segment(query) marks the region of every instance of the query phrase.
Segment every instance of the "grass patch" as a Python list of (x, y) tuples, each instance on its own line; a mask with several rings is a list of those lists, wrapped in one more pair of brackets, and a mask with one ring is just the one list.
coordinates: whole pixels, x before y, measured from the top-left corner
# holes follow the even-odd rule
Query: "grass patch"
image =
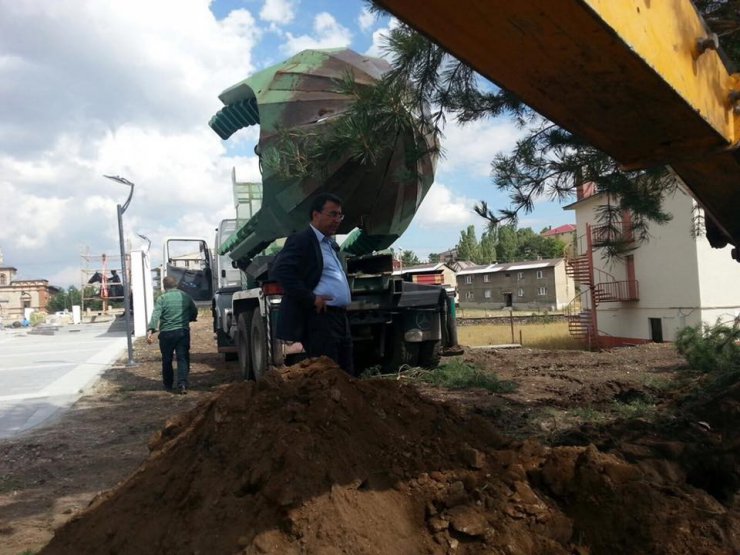
[(452, 389), (463, 389), (480, 388), (499, 393), (507, 393), (515, 390), (517, 386), (514, 382), (501, 380), (495, 375), (489, 372), (485, 372), (470, 364), (458, 361), (453, 361), (440, 366), (435, 370), (419, 373), (419, 379), (434, 386)]
[(589, 406), (578, 407), (568, 412), (577, 418), (582, 422), (597, 423), (603, 423), (609, 420), (609, 415), (603, 411), (601, 411)]
[[(514, 322), (514, 343), (519, 343), (521, 337), (521, 344), (526, 347), (542, 349), (577, 350), (584, 350), (585, 346), (583, 341), (570, 335), (567, 322), (533, 323), (523, 324)], [(457, 327), (459, 344), (474, 346), (504, 344), (512, 343), (511, 325), (507, 323), (468, 325)]]
[(625, 419), (642, 418), (647, 417), (655, 413), (656, 409), (655, 405), (651, 400), (643, 399), (636, 399), (629, 402), (614, 401), (612, 407), (613, 411), (620, 417)]
[(676, 381), (668, 378), (648, 375), (642, 379), (642, 385), (655, 391), (666, 392), (679, 387)]
[(615, 400), (599, 409), (590, 406), (578, 407), (568, 411), (573, 416), (583, 423), (602, 424), (612, 421), (618, 418), (625, 419), (646, 418), (654, 415), (657, 409), (652, 399), (639, 398), (626, 402)]
[(0, 494), (5, 494), (23, 488), (24, 484), (18, 480), (8, 475), (0, 476)]

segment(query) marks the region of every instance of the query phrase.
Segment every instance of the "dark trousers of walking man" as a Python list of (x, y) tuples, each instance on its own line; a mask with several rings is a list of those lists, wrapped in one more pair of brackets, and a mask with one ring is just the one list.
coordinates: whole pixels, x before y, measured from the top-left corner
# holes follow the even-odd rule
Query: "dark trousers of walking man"
[(189, 329), (181, 329), (170, 331), (163, 331), (159, 333), (159, 346), (162, 357), (162, 378), (164, 387), (169, 390), (173, 389), (174, 381), (174, 376), (173, 361), (176, 356), (177, 363), (177, 384), (187, 384), (188, 380), (190, 363), (190, 334)]

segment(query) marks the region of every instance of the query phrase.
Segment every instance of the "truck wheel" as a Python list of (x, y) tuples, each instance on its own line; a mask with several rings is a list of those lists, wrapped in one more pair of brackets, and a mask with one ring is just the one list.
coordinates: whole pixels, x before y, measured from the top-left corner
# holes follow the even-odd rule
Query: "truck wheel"
[(419, 343), (405, 342), (403, 330), (401, 325), (394, 324), (392, 330), (391, 352), (387, 360), (386, 371), (397, 371), (402, 365), (407, 365), (412, 367), (417, 366), (419, 354)]
[(360, 374), (367, 369), (377, 365), (382, 362), (375, 350), (373, 345), (369, 345), (364, 342), (355, 342), (353, 345), (353, 364), (356, 375)]
[(420, 366), (430, 369), (436, 368), (439, 364), (441, 359), (441, 340), (430, 340), (428, 341), (424, 341), (419, 344), (419, 354), (418, 361)]
[[(217, 345), (219, 349), (223, 347), (233, 347), (233, 344), (230, 339), (228, 335), (222, 330), (216, 330), (217, 341)], [(239, 353), (235, 352), (228, 351), (223, 353), (224, 355), (224, 360), (229, 361), (233, 361), (238, 359), (238, 354)]]
[(242, 379), (247, 380), (251, 377), (252, 371), (250, 351), (250, 345), (249, 328), (252, 311), (247, 311), (239, 314), (237, 322), (237, 352), (240, 371)]
[(265, 322), (259, 310), (257, 308), (253, 313), (251, 321), (250, 333), (251, 345), (251, 362), (252, 374), (255, 380), (259, 380), (267, 369), (267, 339)]

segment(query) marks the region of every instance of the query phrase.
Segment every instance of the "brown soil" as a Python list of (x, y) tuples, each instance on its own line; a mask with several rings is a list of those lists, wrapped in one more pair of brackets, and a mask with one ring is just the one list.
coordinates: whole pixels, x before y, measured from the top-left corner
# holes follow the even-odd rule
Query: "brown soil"
[(17, 553), (49, 543), (42, 553), (347, 553), (654, 554), (739, 553), (737, 489), (738, 414), (740, 387), (727, 388), (709, 400), (690, 395), (695, 381), (670, 345), (653, 345), (602, 353), (476, 350), (459, 357), (519, 386), (513, 393), (498, 394), (480, 390), (452, 391), (423, 386), (411, 379), (352, 380), (324, 358), (269, 373), (262, 382), (220, 385), (237, 379), (235, 365), (218, 360), (206, 321), (193, 328), (193, 391), (187, 397), (160, 393), (157, 347), (137, 343), (138, 368), (121, 367), (108, 371), (97, 387), (58, 422), (19, 439), (0, 443), (0, 553)]

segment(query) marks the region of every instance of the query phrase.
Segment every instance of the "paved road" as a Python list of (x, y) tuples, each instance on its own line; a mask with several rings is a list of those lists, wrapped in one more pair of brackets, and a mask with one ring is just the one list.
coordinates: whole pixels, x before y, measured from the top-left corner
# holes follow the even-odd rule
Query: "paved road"
[(8, 329), (0, 331), (0, 439), (15, 436), (41, 424), (72, 405), (81, 395), (126, 349), (125, 327), (123, 321), (63, 326), (44, 334)]

